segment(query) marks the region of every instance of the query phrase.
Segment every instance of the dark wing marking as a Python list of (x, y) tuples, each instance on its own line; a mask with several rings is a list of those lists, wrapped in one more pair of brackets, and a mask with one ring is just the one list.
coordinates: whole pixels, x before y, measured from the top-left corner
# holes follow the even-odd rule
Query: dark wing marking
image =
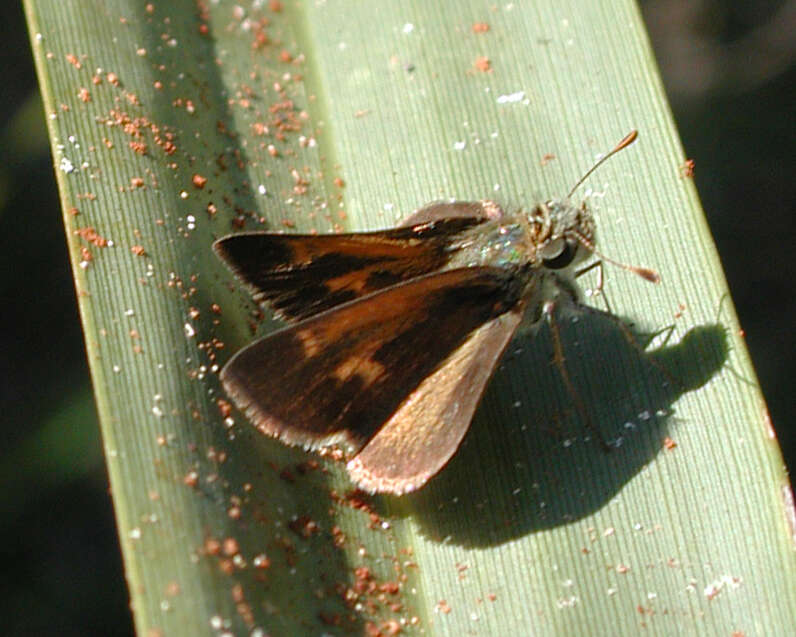
[[(347, 443), (354, 452), (362, 448), (400, 408), (406, 413), (415, 391), (422, 386), (424, 395), (433, 390), (424, 386), (424, 379), (449, 367), (446, 361), (456, 359), (458, 352), (482, 326), (519, 307), (528, 277), (516, 272), (490, 267), (455, 269), (424, 276), (328, 311), (263, 338), (238, 352), (223, 369), (220, 377), (227, 392), (261, 432), (290, 443), (313, 448), (337, 442)], [(467, 354), (467, 361), (474, 360), (475, 350)], [(464, 365), (465, 371), (474, 369), (470, 362)]]
[(450, 254), (446, 249), (459, 233), (484, 221), (483, 217), (462, 216), (377, 232), (334, 235), (280, 235), (257, 232), (237, 234), (222, 238), (214, 243), (214, 250), (251, 289), (257, 303), (267, 303), (282, 317), (288, 320), (300, 320), (390, 286), (440, 269), (449, 261)]

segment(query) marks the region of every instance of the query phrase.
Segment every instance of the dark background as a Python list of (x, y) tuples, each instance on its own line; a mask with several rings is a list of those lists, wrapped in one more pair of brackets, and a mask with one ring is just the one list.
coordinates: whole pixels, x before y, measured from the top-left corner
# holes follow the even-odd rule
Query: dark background
[[(5, 415), (0, 433), (1, 535), (0, 615), (8, 635), (131, 635), (132, 627), (76, 305), (51, 158), (22, 9), (16, 2), (3, 2), (0, 13), (5, 79), (0, 97), (0, 223), (2, 240), (0, 279), (6, 311), (1, 313), (0, 408)], [(794, 347), (795, 213), (794, 113), (796, 5), (793, 1), (660, 0), (643, 2), (643, 10), (687, 154), (696, 160), (696, 181), (788, 466), (796, 467), (796, 439), (793, 414)]]

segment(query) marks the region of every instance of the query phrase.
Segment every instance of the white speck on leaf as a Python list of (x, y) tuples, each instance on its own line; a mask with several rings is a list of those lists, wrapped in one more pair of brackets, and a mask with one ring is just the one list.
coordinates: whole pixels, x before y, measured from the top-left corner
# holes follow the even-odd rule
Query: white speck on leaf
[(63, 173), (69, 174), (75, 171), (74, 165), (67, 157), (62, 157), (59, 163), (59, 168)]
[(525, 97), (525, 91), (519, 91), (511, 94), (505, 94), (498, 96), (497, 101), (498, 104), (504, 104), (521, 102)]

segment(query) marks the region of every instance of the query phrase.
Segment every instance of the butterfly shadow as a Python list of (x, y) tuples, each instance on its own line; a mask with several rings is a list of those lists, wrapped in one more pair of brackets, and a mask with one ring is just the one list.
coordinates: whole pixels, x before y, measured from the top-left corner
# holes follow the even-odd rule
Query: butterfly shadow
[[(667, 436), (675, 418), (673, 406), (681, 395), (699, 388), (721, 369), (729, 355), (725, 327), (710, 324), (691, 329), (676, 344), (664, 344), (646, 353), (639, 344), (647, 344), (653, 336), (628, 330), (617, 318), (592, 309), (556, 319), (566, 360), (565, 367), (577, 396), (568, 393), (561, 371), (553, 362), (553, 341), (549, 326), (515, 340), (487, 390), (463, 444), (447, 466), (423, 489), (407, 496), (409, 507), (393, 507), (399, 511), (411, 511), (426, 537), (471, 547), (500, 544), (532, 532), (571, 523), (600, 509), (658, 453), (665, 452)], [(585, 417), (574, 405), (582, 402)]]

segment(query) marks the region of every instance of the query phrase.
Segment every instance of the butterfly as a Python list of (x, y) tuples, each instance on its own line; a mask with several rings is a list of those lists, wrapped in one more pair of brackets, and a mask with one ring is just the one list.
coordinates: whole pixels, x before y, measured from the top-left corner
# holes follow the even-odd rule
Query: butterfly
[[(522, 323), (532, 327), (542, 321), (548, 303), (578, 298), (573, 279), (577, 266), (595, 253), (595, 223), (585, 203), (577, 206), (569, 202), (573, 192), (602, 162), (637, 139), (634, 130), (589, 170), (566, 197), (537, 204), (531, 210), (508, 214), (493, 202), (435, 202), (420, 209), (397, 228), (372, 232), (325, 235), (297, 235), (247, 231), (217, 239), (212, 248), (251, 291), (255, 301), (272, 309), (288, 326), (256, 341), (235, 353), (219, 374), (225, 391), (262, 434), (313, 450), (337, 444), (348, 452), (347, 470), (353, 482), (366, 491), (400, 495), (420, 488), (448, 462), (462, 441), (482, 395), (507, 346)], [(657, 274), (643, 267), (622, 266), (656, 282)]]

